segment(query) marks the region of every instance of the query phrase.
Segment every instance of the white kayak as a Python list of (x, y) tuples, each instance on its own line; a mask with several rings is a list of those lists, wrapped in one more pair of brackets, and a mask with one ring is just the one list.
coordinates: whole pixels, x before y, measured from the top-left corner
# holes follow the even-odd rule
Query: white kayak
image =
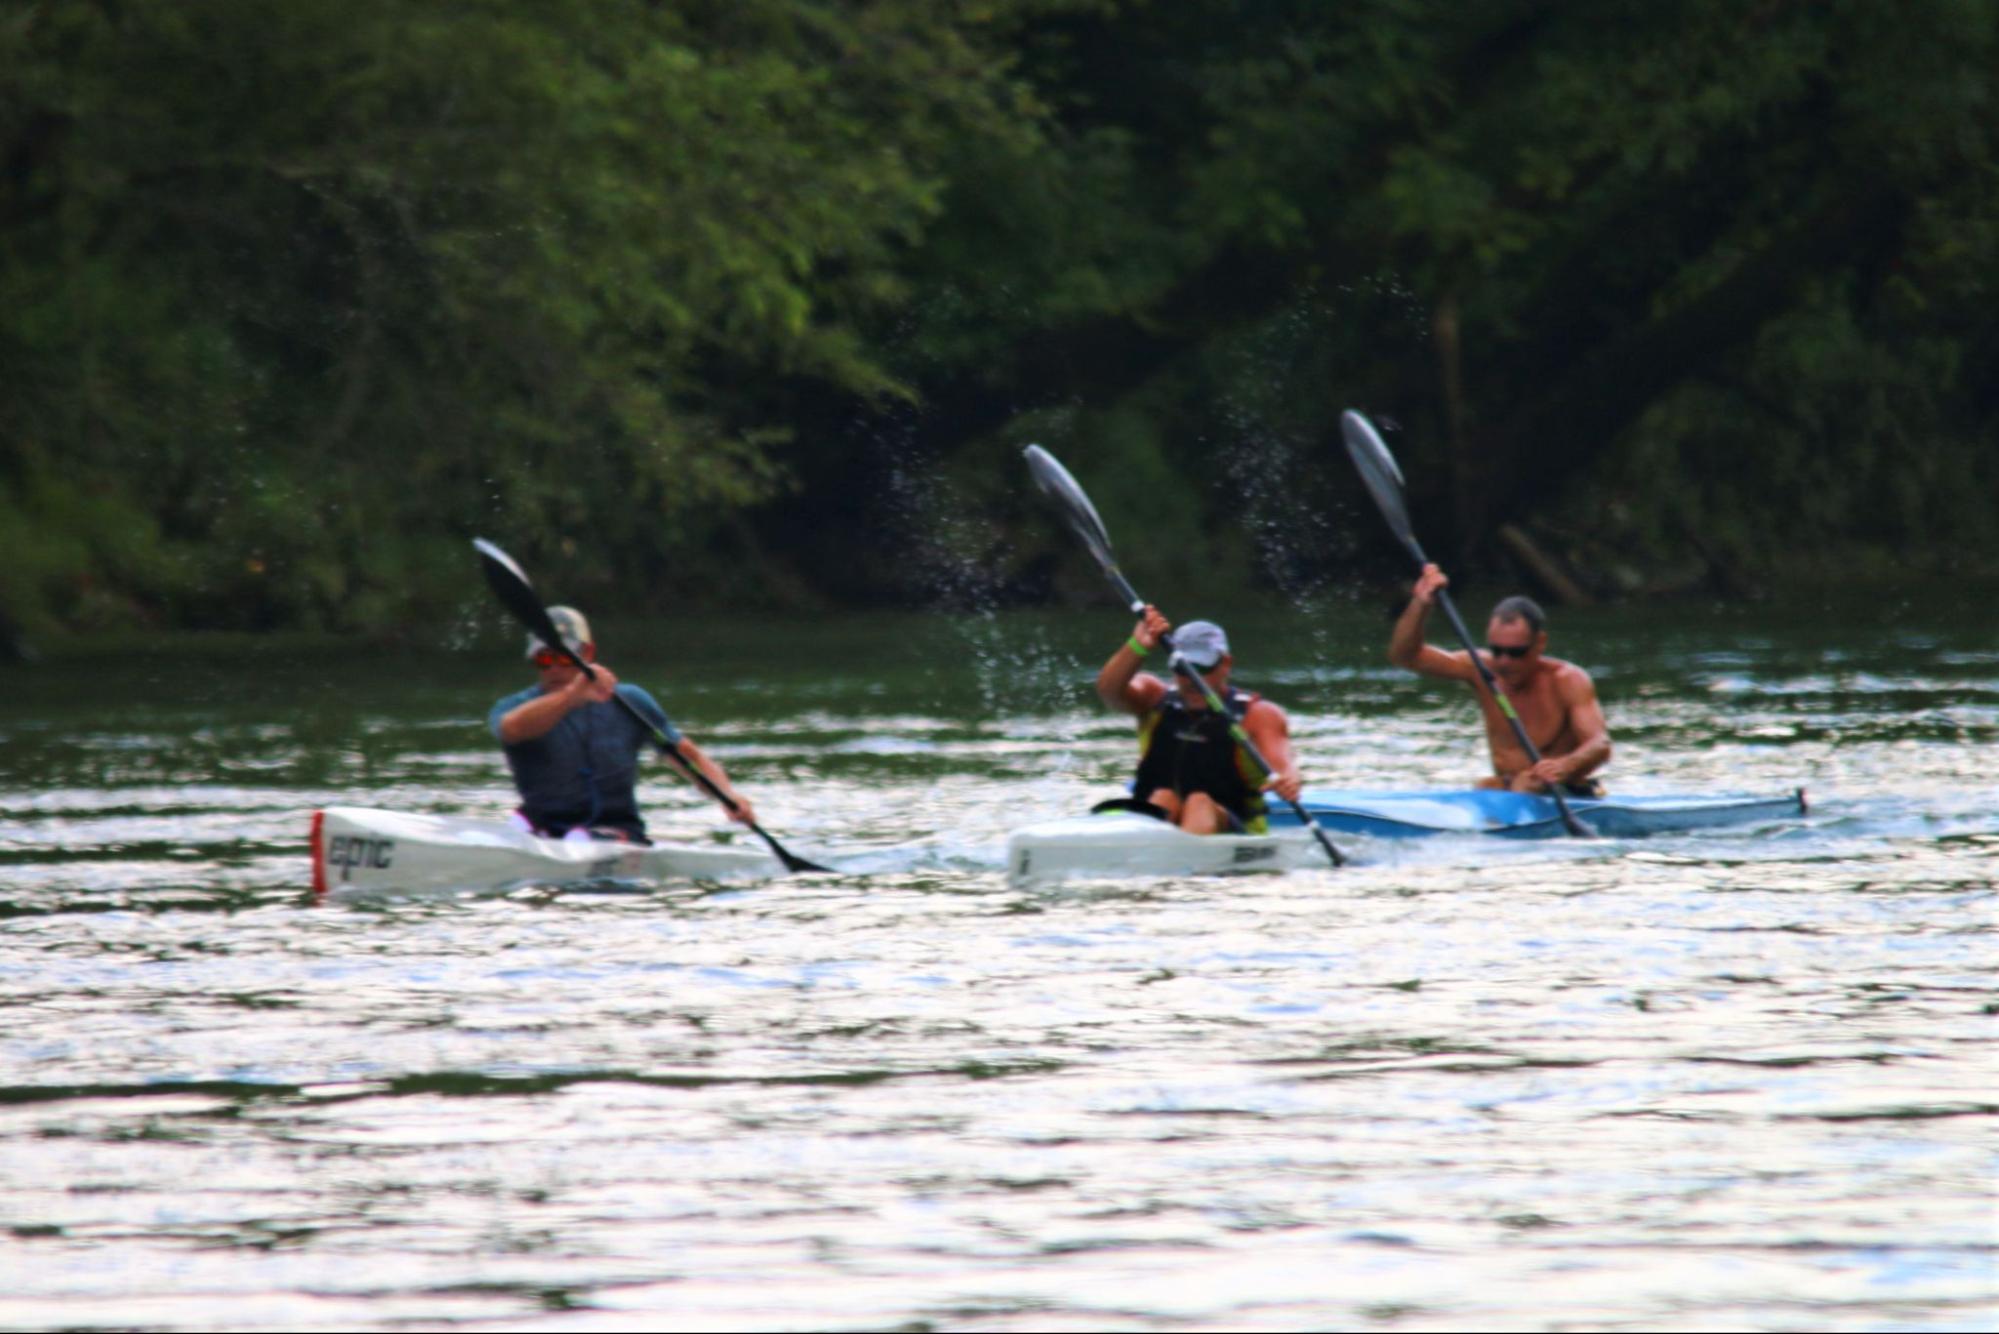
[(499, 892), (528, 885), (562, 886), (598, 882), (657, 882), (671, 880), (720, 880), (781, 874), (783, 867), (766, 849), (718, 844), (636, 844), (548, 839), (495, 822), (354, 807), (329, 807), (314, 813), (310, 838), (314, 894), (318, 898), (382, 893)]
[(1296, 828), (1259, 835), (1192, 835), (1156, 818), (1125, 811), (1106, 812), (1039, 823), (1014, 830), (1007, 841), (1007, 872), (1014, 883), (1023, 884), (1079, 877), (1161, 876), (1259, 871), (1286, 871), (1308, 867), (1329, 868), (1327, 855), (1307, 830)]

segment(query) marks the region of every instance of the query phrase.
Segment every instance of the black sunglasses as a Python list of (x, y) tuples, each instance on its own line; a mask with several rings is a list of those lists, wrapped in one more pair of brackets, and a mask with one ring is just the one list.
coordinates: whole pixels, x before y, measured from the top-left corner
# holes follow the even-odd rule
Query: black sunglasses
[(1523, 659), (1534, 649), (1532, 644), (1516, 646), (1504, 646), (1488, 643), (1488, 651), (1496, 657), (1503, 658), (1507, 657)]

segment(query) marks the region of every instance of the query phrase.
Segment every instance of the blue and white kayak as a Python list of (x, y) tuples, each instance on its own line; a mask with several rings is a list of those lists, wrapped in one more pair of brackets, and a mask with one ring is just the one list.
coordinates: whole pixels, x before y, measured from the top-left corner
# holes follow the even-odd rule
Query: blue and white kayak
[[(1555, 802), (1551, 797), (1497, 790), (1453, 790), (1409, 792), (1306, 789), (1300, 802), (1327, 831), (1394, 838), (1457, 834), (1486, 834), (1517, 838), (1553, 838), (1567, 834)], [(1571, 810), (1595, 832), (1607, 837), (1634, 837), (1797, 819), (1806, 812), (1805, 792), (1801, 789), (1783, 796), (1622, 796), (1567, 799)], [(1298, 819), (1288, 807), (1273, 801), (1268, 819), (1273, 829), (1298, 826)]]

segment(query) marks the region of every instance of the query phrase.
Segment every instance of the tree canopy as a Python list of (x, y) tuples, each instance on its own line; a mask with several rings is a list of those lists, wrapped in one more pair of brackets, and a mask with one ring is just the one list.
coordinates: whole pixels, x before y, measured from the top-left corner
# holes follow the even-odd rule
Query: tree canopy
[(1060, 591), (1059, 535), (1035, 511), (1016, 446), (1040, 438), (1079, 473), (1118, 533), (1139, 532), (1160, 576), (1302, 585), (1391, 559), (1337, 448), (1338, 411), (1360, 406), (1390, 429), (1429, 545), (1457, 561), (1505, 561), (1504, 530), (1526, 531), (1597, 590), (1746, 584), (1837, 557), (1865, 569), (1999, 565), (1999, 157), (1993, 150), (1999, 9), (1980, 0), (1636, 1), (1001, 0), (947, 7), (914, 0), (418, 4), (417, 0), (165, 3), (65, 0), (0, 13), (0, 612), (31, 628), (119, 623), (382, 630), (447, 616), (467, 601), (467, 534), (571, 561), (643, 602), (1041, 597)]

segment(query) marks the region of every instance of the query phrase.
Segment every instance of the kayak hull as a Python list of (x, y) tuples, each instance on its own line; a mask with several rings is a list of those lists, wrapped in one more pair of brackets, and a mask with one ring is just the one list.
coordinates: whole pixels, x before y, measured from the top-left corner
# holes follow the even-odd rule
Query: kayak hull
[(318, 899), (387, 893), (501, 892), (527, 885), (557, 886), (609, 881), (651, 883), (668, 880), (715, 880), (775, 875), (783, 869), (768, 851), (719, 845), (633, 844), (545, 839), (500, 823), (354, 807), (329, 807), (315, 813), (311, 833), (313, 884)]
[[(1444, 834), (1475, 834), (1534, 839), (1567, 836), (1556, 802), (1548, 796), (1492, 790), (1447, 790), (1423, 792), (1348, 791), (1307, 788), (1299, 802), (1328, 831), (1388, 838), (1423, 837)], [(1805, 793), (1801, 789), (1783, 796), (1651, 796), (1567, 799), (1571, 810), (1595, 832), (1606, 837), (1631, 838), (1750, 824), (1765, 824), (1800, 818), (1806, 811)], [(1272, 827), (1297, 827), (1298, 819), (1288, 808), (1273, 808), (1269, 817)]]
[(1310, 834), (1298, 827), (1265, 835), (1191, 835), (1161, 820), (1128, 812), (1108, 812), (1029, 825), (1013, 831), (1007, 843), (1007, 873), (1014, 884), (1040, 883), (1076, 877), (1170, 876), (1292, 870), (1310, 866), (1328, 867), (1327, 856)]

